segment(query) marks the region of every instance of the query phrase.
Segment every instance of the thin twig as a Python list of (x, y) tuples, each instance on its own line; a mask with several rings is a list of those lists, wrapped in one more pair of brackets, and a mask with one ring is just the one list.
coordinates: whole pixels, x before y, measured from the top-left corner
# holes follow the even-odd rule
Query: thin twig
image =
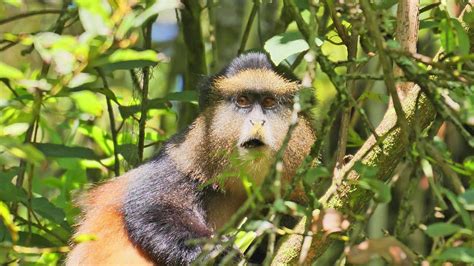
[(63, 9), (53, 9), (49, 10), (43, 10), (33, 11), (26, 13), (19, 14), (14, 16), (3, 19), (0, 19), (0, 25), (14, 21), (19, 19), (23, 19), (29, 17), (37, 15), (52, 14), (61, 14), (63, 11)]
[[(346, 149), (348, 133), (351, 114), (352, 108), (348, 105), (343, 112), (341, 120), (341, 125), (339, 133), (338, 143), (336, 156), (336, 160), (335, 171), (341, 169), (344, 162), (344, 158), (346, 154)], [(352, 28), (352, 32), (347, 44), (348, 58), (349, 61), (353, 61), (357, 56), (358, 34), (354, 27)], [(346, 86), (348, 90), (348, 94), (352, 94), (355, 88), (355, 80), (348, 80)], [(353, 74), (357, 67), (355, 63), (349, 65), (347, 70), (347, 74)]]
[[(138, 157), (140, 162), (143, 161), (143, 157), (145, 137), (145, 132), (147, 116), (148, 106), (148, 95), (150, 74), (151, 67), (143, 67), (143, 79), (141, 95), (141, 112), (139, 124), (138, 150)], [(152, 17), (148, 22), (144, 31), (145, 45), (144, 49), (151, 49), (151, 41), (152, 27), (154, 20)]]
[(346, 29), (342, 24), (338, 16), (334, 6), (335, 1), (325, 1), (325, 4), (330, 13), (332, 19), (337, 32), (343, 43), (348, 47), (351, 45), (351, 41), (348, 34)]
[(259, 0), (254, 0), (253, 2), (253, 6), (246, 25), (241, 42), (240, 46), (238, 50), (238, 55), (242, 53), (245, 49), (246, 45), (252, 26), (254, 20), (259, 9)]
[(22, 105), (26, 105), (25, 104), (21, 99), (18, 93), (14, 90), (9, 81), (10, 80), (4, 79), (0, 79), (11, 92)]
[[(120, 165), (118, 153), (117, 128), (116, 130), (115, 119), (115, 118), (110, 97), (106, 96), (106, 101), (109, 118), (112, 137), (113, 146), (114, 160), (114, 174), (117, 176), (121, 175), (120, 174)], [(102, 80), (103, 86), (108, 90), (110, 90), (107, 80), (104, 73), (102, 69), (98, 68), (97, 67), (97, 71)]]
[(9, 43), (1, 47), (0, 48), (0, 52), (3, 51), (4, 51), (20, 43), (18, 42), (9, 42)]
[[(68, 243), (68, 240), (63, 238), (57, 234), (52, 230), (51, 230), (39, 223), (30, 222), (32, 226), (37, 228), (52, 236), (61, 242), (61, 243), (66, 244)], [(25, 219), (20, 216), (18, 216), (17, 215), (16, 220), (20, 221), (24, 223), (28, 223), (28, 220)]]

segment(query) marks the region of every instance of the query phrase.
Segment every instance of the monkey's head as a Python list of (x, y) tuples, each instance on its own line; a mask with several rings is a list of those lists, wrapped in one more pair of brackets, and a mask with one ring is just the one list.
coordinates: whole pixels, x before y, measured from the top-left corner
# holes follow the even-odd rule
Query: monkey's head
[[(201, 89), (200, 104), (202, 112), (190, 128), (183, 141), (176, 141), (168, 150), (181, 170), (198, 179), (205, 180), (211, 179), (222, 173), (229, 164), (235, 157), (238, 165), (232, 169), (240, 171), (244, 168), (254, 176), (264, 176), (275, 156), (282, 146), (291, 123), (295, 118), (292, 111), (294, 97), (300, 88), (297, 79), (282, 71), (277, 70), (264, 53), (247, 53), (236, 58), (218, 74), (208, 80)], [(314, 140), (314, 133), (308, 120), (300, 114), (298, 124), (293, 132), (283, 158), (284, 168), (291, 175), (304, 157), (307, 155)]]
[(210, 83), (201, 94), (201, 103), (205, 111), (212, 113), (211, 134), (218, 138), (220, 143), (228, 143), (236, 148), (242, 156), (255, 151), (268, 154), (276, 153), (281, 146), (288, 130), (291, 120), (293, 99), (299, 88), (298, 82), (281, 72), (277, 72), (275, 67), (271, 64), (266, 55), (261, 53), (249, 53), (240, 56), (232, 61), (223, 71), (211, 79)]

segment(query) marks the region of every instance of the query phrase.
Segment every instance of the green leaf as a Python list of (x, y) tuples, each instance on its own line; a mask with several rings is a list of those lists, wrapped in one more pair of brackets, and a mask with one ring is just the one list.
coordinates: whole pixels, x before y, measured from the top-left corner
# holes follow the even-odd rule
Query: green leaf
[(309, 169), (305, 175), (304, 177), (304, 181), (305, 183), (310, 185), (317, 181), (319, 178), (323, 177), (327, 177), (331, 176), (331, 174), (327, 168), (323, 166), (317, 166), (317, 167)]
[[(15, 177), (18, 173), (18, 167), (14, 167), (0, 171), (0, 180), (2, 179), (7, 180), (6, 182), (11, 181), (13, 177)], [(0, 181), (1, 182), (3, 182), (4, 181)]]
[(93, 88), (86, 86), (82, 86), (81, 84), (81, 86), (65, 91), (64, 91), (56, 96), (68, 96), (70, 92), (89, 91), (96, 93), (100, 93), (109, 98), (116, 103), (118, 103), (116, 96), (113, 91), (107, 88)]
[[(153, 109), (167, 109), (168, 107), (168, 101), (162, 98), (156, 98), (148, 101), (145, 110), (147, 111)], [(142, 107), (140, 106), (142, 105), (132, 105), (130, 106), (119, 106), (119, 110), (121, 115), (123, 119), (125, 119), (136, 113), (140, 112)]]
[(468, 55), (470, 50), (470, 44), (469, 37), (466, 31), (460, 22), (456, 19), (452, 19), (453, 26), (456, 33), (457, 41), (456, 39), (457, 44), (457, 48), (456, 50), (462, 55)]
[(420, 23), (419, 28), (422, 29), (430, 29), (439, 27), (439, 22), (435, 20), (431, 19), (424, 19), (426, 20), (421, 20)]
[(93, 241), (97, 240), (97, 236), (94, 234), (79, 234), (81, 235), (74, 236), (73, 241), (75, 243), (82, 243), (86, 242)]
[(180, 92), (168, 93), (164, 99), (171, 101), (190, 102), (198, 103), (198, 92), (196, 91), (184, 91)]
[(257, 237), (257, 233), (252, 231), (247, 231), (249, 232), (243, 231), (239, 231), (236, 235), (234, 244), (236, 245), (239, 250), (243, 253), (245, 252), (255, 239)]
[(18, 232), (19, 230), (15, 223), (7, 205), (3, 202), (0, 201), (0, 219), (8, 230), (14, 242), (18, 240)]
[(460, 230), (461, 228), (459, 225), (446, 223), (438, 222), (440, 223), (435, 223), (428, 226), (425, 232), (427, 235), (433, 238), (436, 237), (443, 237), (448, 236), (454, 234)]
[(18, 245), (27, 246), (39, 247), (43, 248), (48, 247), (55, 247), (56, 245), (44, 237), (38, 234), (27, 232), (21, 231), (20, 230), (19, 235)]
[(38, 197), (40, 198), (32, 198), (31, 200), (31, 204), (34, 211), (39, 214), (43, 217), (48, 219), (58, 224), (64, 224), (65, 218), (65, 214), (63, 210), (57, 207), (50, 202), (46, 198), (42, 197)]
[(24, 77), (23, 73), (19, 70), (13, 67), (8, 65), (1, 62), (0, 63), (0, 78), (15, 79), (20, 79)]
[(73, 98), (79, 110), (83, 112), (83, 113), (87, 113), (98, 117), (102, 115), (103, 111), (102, 106), (103, 106), (102, 102), (100, 102), (96, 94), (95, 94), (90, 91), (81, 91), (71, 95), (71, 98)]
[(3, 2), (11, 5), (16, 7), (20, 7), (23, 3), (23, 1), (21, 0), (2, 0)]
[(122, 144), (117, 147), (118, 153), (122, 155), (129, 165), (134, 166), (138, 164), (139, 162), (138, 153), (138, 149), (136, 145), (132, 144)]
[(277, 35), (273, 37), (266, 41), (264, 48), (270, 55), (271, 59), (275, 65), (277, 65), (290, 56), (307, 50), (309, 49), (309, 46), (302, 36), (299, 32), (285, 32), (285, 33)]
[(124, 49), (122, 50), (117, 50), (111, 54), (102, 56), (98, 58), (95, 62), (90, 65), (93, 67), (99, 67), (106, 71), (111, 71), (119, 69), (126, 69), (141, 68), (156, 65), (159, 61), (157, 53), (155, 51), (151, 50), (138, 51), (130, 49)]
[(451, 203), (456, 212), (460, 215), (465, 226), (470, 229), (473, 230), (474, 227), (473, 222), (469, 213), (464, 209), (462, 205), (459, 201), (457, 196), (452, 192), (442, 187), (441, 187), (440, 191), (445, 195)]
[(452, 247), (454, 248), (449, 248), (443, 251), (436, 259), (440, 261), (453, 261), (457, 262), (474, 263), (474, 249), (465, 247)]
[(359, 161), (357, 161), (354, 165), (354, 169), (361, 177), (366, 178), (373, 178), (376, 176), (377, 172), (377, 167), (373, 166), (366, 165)]
[(287, 208), (284, 201), (281, 199), (277, 199), (276, 201), (275, 199), (273, 206), (275, 210), (282, 213), (286, 213), (287, 212)]
[(439, 25), (441, 33), (440, 38), (441, 44), (446, 53), (456, 52), (462, 55), (466, 55), (469, 53), (470, 45), (469, 38), (465, 30), (462, 25), (457, 19), (449, 18), (445, 18), (441, 20)]
[(453, 51), (455, 47), (454, 32), (451, 27), (450, 23), (449, 18), (445, 18), (443, 19), (442, 19), (439, 25), (441, 33), (440, 37), (441, 45), (445, 51), (445, 52), (449, 53)]
[(35, 143), (36, 148), (43, 152), (45, 156), (49, 157), (72, 158), (77, 158), (95, 160), (99, 159), (99, 158), (92, 149), (87, 148), (83, 147), (74, 147), (66, 146), (61, 144), (45, 143)]
[(95, 142), (107, 156), (111, 156), (113, 153), (113, 142), (111, 138), (104, 129), (98, 126), (94, 125), (81, 124), (79, 128), (78, 129), (79, 132), (93, 139)]
[(0, 135), (14, 136), (18, 136), (26, 132), (29, 127), (29, 124), (25, 122), (21, 122), (23, 123), (14, 123), (10, 125), (3, 127), (3, 130), (0, 126)]
[(121, 39), (125, 38), (125, 37), (129, 30), (133, 27), (136, 20), (136, 14), (134, 13), (129, 13), (122, 18), (120, 24), (115, 33), (116, 39), (122, 40)]
[(0, 136), (0, 147), (5, 147), (8, 152), (14, 156), (32, 163), (36, 163), (40, 162), (44, 159), (44, 155), (39, 151), (31, 144), (25, 144), (20, 141), (16, 138), (12, 137), (4, 137)]
[(464, 193), (458, 196), (458, 198), (459, 202), (463, 205), (466, 210), (470, 211), (474, 211), (474, 189), (471, 189), (464, 192)]
[(387, 184), (379, 180), (367, 178), (363, 178), (358, 181), (359, 186), (363, 188), (371, 191), (374, 192), (375, 201), (382, 203), (387, 203), (391, 201), (391, 195), (390, 186)]
[(307, 208), (295, 202), (291, 201), (284, 201), (285, 205), (292, 213), (290, 214), (294, 215), (298, 215), (303, 216), (306, 214), (306, 210)]
[(469, 12), (465, 12), (465, 14), (463, 16), (463, 21), (470, 27), (468, 28), (472, 28), (474, 25), (474, 11), (470, 10)]
[(17, 187), (14, 185), (8, 180), (1, 178), (0, 180), (1, 184), (0, 189), (0, 200), (6, 202), (26, 202), (27, 198), (27, 194), (25, 190), (22, 188)]
[(474, 156), (470, 156), (466, 158), (465, 157), (463, 164), (465, 168), (469, 171), (474, 172)]
[(111, 32), (111, 23), (110, 18), (111, 8), (107, 1), (87, 0), (77, 0), (75, 1), (79, 8), (79, 17), (82, 25), (86, 32), (93, 36), (100, 35), (109, 35)]
[(348, 147), (359, 147), (363, 145), (365, 141), (365, 140), (360, 137), (360, 136), (354, 129), (350, 128), (348, 133)]
[(139, 27), (144, 23), (150, 18), (153, 16), (158, 14), (158, 13), (166, 10), (179, 8), (181, 5), (180, 1), (176, 0), (168, 0), (164, 1), (162, 0), (158, 0), (146, 9), (139, 15), (137, 17), (134, 22), (134, 27)]
[(67, 87), (72, 88), (78, 87), (88, 83), (92, 83), (92, 82), (96, 81), (97, 77), (93, 75), (86, 73), (79, 73), (72, 78), (67, 85)]

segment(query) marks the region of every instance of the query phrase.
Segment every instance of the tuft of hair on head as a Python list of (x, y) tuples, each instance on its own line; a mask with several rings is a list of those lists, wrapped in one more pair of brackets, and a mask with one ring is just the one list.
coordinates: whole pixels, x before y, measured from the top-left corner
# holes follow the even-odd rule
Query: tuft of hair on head
[(259, 52), (248, 52), (250, 53), (243, 54), (234, 59), (223, 71), (222, 76), (229, 77), (233, 76), (245, 70), (256, 69), (262, 69), (270, 70), (274, 69), (274, 67), (268, 58), (266, 54)]
[(290, 72), (286, 69), (274, 65), (270, 60), (268, 55), (262, 52), (249, 52), (240, 55), (234, 59), (220, 72), (213, 76), (203, 83), (200, 89), (200, 105), (202, 110), (212, 102), (237, 93), (250, 89), (273, 92), (277, 95), (293, 95), (299, 88), (299, 80)]

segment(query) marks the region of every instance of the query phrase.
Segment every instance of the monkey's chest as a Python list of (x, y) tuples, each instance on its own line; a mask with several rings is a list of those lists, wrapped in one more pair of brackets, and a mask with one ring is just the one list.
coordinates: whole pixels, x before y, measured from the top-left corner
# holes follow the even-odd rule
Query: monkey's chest
[(207, 220), (210, 226), (212, 226), (215, 230), (219, 230), (221, 228), (229, 221), (232, 216), (242, 205), (246, 199), (246, 195), (238, 195), (230, 193), (226, 193), (214, 192), (206, 201)]
[(228, 177), (224, 181), (223, 188), (226, 192), (212, 192), (207, 199), (206, 203), (207, 219), (209, 223), (215, 229), (221, 229), (239, 209), (243, 205), (247, 198), (247, 192), (245, 186), (244, 188), (243, 179), (252, 186), (258, 187), (261, 185), (268, 173), (271, 165), (271, 159), (268, 155), (264, 157), (251, 162), (247, 161), (236, 166), (230, 166), (226, 171), (233, 173), (241, 173), (236, 176)]

